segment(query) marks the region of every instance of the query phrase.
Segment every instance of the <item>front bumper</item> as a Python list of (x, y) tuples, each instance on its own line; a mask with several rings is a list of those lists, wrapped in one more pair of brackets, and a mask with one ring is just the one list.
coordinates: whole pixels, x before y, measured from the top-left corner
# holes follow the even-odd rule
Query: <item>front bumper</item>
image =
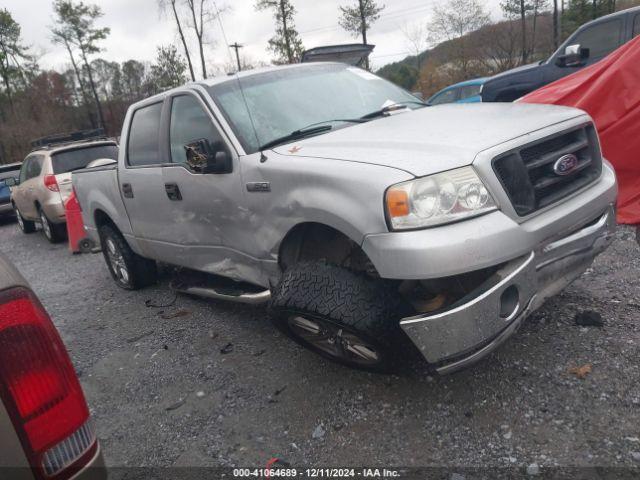
[(476, 290), (441, 312), (407, 318), (400, 322), (401, 327), (419, 349), (428, 362), (434, 365), (438, 373), (449, 373), (468, 366), (487, 355), (513, 334), (528, 315), (544, 303), (545, 299), (556, 294), (578, 277), (589, 267), (595, 257), (611, 243), (616, 224), (614, 207), (612, 203), (594, 218), (571, 230), (547, 239), (526, 254), (504, 264), (501, 269)]

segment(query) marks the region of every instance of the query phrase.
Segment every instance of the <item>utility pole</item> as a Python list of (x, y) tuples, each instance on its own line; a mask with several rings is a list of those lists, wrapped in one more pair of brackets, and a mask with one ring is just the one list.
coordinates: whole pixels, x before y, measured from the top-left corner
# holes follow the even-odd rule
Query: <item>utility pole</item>
[(239, 49), (243, 47), (243, 45), (241, 45), (236, 42), (235, 43), (228, 46), (232, 48), (236, 51), (235, 52), (237, 63), (238, 71), (241, 71), (241, 64), (239, 56)]
[(554, 0), (553, 21), (553, 29), (554, 49), (557, 49), (559, 45), (559, 17), (558, 0)]

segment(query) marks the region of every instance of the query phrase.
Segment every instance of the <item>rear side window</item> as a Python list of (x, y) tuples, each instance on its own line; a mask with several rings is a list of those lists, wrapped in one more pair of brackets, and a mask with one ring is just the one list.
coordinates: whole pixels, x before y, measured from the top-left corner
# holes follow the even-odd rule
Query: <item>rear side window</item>
[(60, 152), (53, 155), (52, 160), (53, 174), (59, 174), (66, 173), (85, 168), (87, 164), (94, 160), (106, 158), (117, 160), (118, 156), (118, 147), (114, 145), (99, 145)]
[(460, 93), (459, 99), (461, 100), (476, 96), (480, 94), (480, 90), (481, 86), (479, 85), (471, 85), (469, 86), (464, 86), (459, 89)]
[(607, 55), (620, 46), (620, 36), (622, 29), (623, 23), (621, 19), (616, 19), (597, 24), (587, 28), (576, 36), (569, 44), (573, 45), (578, 44), (583, 48), (588, 48), (590, 51), (590, 59), (598, 59)]
[(634, 19), (633, 28), (633, 37), (640, 35), (640, 14), (636, 14)]
[(152, 105), (136, 110), (133, 116), (129, 133), (128, 140), (127, 154), (128, 164), (132, 166), (140, 166), (157, 164), (161, 163), (159, 147), (160, 123), (161, 119), (162, 103), (157, 103)]
[(43, 161), (43, 155), (33, 155), (28, 157), (22, 170), (20, 180), (22, 181), (31, 179), (36, 177), (40, 175), (42, 169)]

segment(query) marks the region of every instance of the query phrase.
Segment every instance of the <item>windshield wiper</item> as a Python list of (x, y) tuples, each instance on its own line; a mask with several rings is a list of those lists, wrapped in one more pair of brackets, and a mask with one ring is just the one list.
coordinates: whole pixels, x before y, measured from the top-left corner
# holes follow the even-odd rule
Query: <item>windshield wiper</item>
[(407, 108), (407, 105), (414, 104), (424, 107), (428, 106), (428, 104), (424, 102), (414, 101), (402, 101), (404, 102), (399, 102), (388, 105), (380, 109), (360, 117), (361, 120), (366, 120), (381, 116), (394, 111), (403, 109)]
[(328, 131), (333, 129), (333, 125), (327, 125), (327, 123), (337, 122), (356, 123), (363, 123), (366, 119), (332, 119), (314, 123), (294, 131), (288, 134), (270, 141), (260, 146), (260, 150), (269, 149), (278, 145), (292, 141)]

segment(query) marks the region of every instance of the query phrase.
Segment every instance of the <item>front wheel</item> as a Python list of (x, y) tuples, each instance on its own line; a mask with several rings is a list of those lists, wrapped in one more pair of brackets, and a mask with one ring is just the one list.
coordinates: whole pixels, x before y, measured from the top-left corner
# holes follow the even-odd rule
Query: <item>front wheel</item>
[(99, 231), (103, 254), (110, 273), (117, 285), (124, 289), (131, 290), (139, 289), (155, 283), (157, 278), (157, 267), (155, 261), (137, 255), (130, 247), (120, 232), (110, 225), (103, 225)]
[(280, 283), (274, 288), (270, 308), (271, 315), (276, 327), (298, 343), (331, 360), (350, 367), (373, 371), (388, 372), (398, 365), (400, 353), (395, 347), (401, 334), (398, 323), (399, 303), (397, 296), (380, 279), (374, 279), (338, 266), (319, 261), (300, 263), (284, 272)]
[(26, 220), (23, 218), (17, 207), (14, 204), (14, 209), (16, 218), (20, 229), (23, 233), (28, 234), (32, 233), (36, 231), (36, 227), (35, 222)]

